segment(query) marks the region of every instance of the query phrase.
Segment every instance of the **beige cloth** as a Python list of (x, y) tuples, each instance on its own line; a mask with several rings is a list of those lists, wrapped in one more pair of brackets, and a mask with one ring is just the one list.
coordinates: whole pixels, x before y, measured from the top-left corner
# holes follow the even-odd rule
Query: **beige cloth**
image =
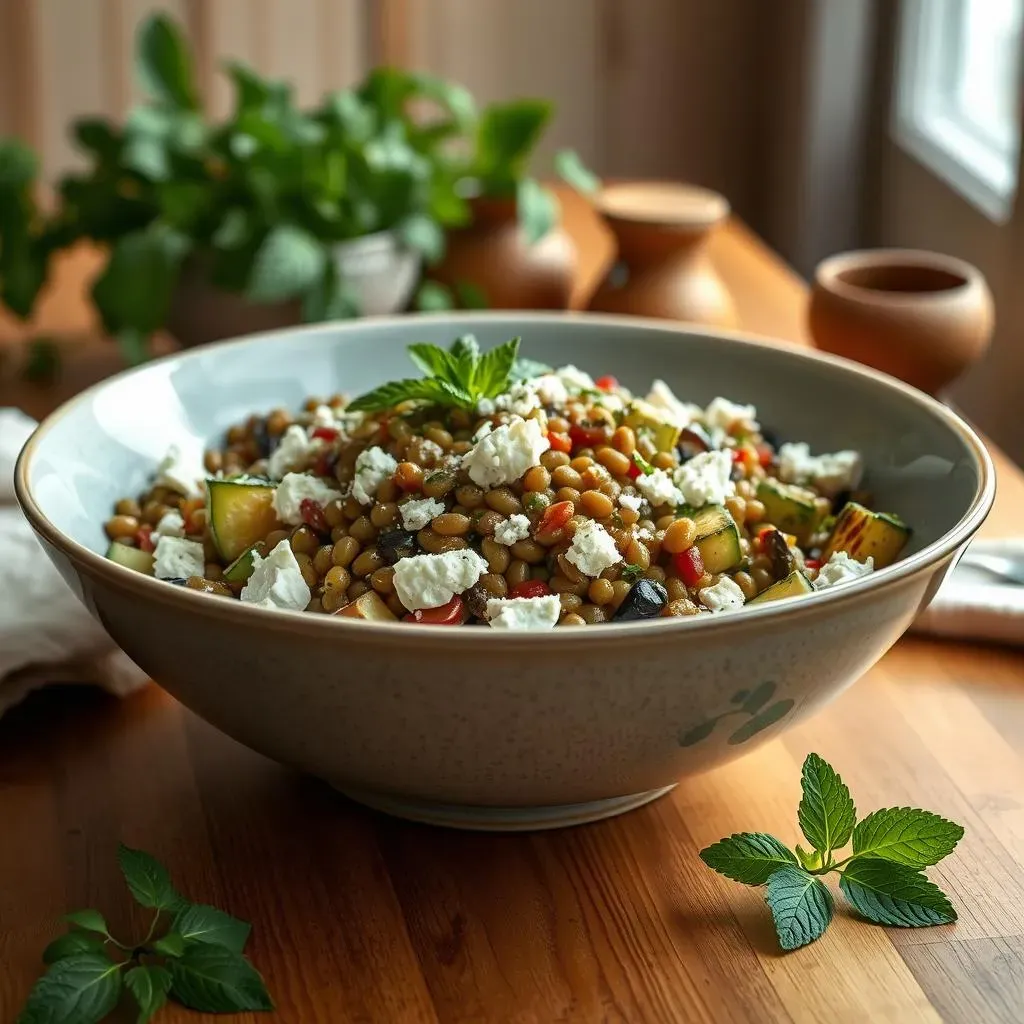
[(14, 499), (13, 470), (17, 455), (36, 424), (16, 410), (0, 409), (0, 714), (24, 698), (31, 690), (50, 683), (94, 683), (122, 697), (146, 684), (147, 677), (112, 641), (69, 589), (40, 546)]

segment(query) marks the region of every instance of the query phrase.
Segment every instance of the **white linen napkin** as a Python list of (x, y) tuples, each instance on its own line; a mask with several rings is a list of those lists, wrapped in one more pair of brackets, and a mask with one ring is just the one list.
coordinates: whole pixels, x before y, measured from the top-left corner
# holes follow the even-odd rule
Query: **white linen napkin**
[(14, 462), (36, 423), (15, 409), (0, 409), (0, 715), (23, 698), (32, 690), (49, 683), (95, 683), (122, 697), (145, 685), (147, 677), (111, 640), (71, 591), (48, 559), (15, 501), (13, 486)]

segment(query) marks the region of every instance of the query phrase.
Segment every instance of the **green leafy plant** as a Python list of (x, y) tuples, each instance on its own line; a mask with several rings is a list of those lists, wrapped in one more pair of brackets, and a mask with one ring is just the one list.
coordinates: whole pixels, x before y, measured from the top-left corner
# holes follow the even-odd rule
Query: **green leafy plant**
[[(118, 860), (130, 893), (139, 905), (155, 912), (147, 935), (138, 944), (125, 944), (112, 937), (103, 914), (92, 908), (65, 915), (72, 930), (50, 942), (42, 956), (49, 969), (35, 984), (16, 1024), (97, 1024), (119, 1005), (126, 989), (137, 1007), (139, 1024), (146, 1024), (170, 998), (193, 1010), (216, 1013), (274, 1009), (262, 978), (243, 953), (251, 926), (213, 907), (190, 902), (176, 892), (166, 868), (149, 854), (121, 845)], [(158, 924), (165, 929), (158, 935)]]
[[(766, 898), (782, 948), (789, 951), (814, 941), (824, 933), (833, 915), (833, 896), (820, 877), (837, 872), (841, 891), (856, 911), (868, 921), (888, 926), (917, 927), (950, 923), (958, 918), (949, 898), (924, 873), (924, 868), (934, 865), (951, 853), (964, 834), (963, 827), (928, 811), (906, 807), (887, 808), (873, 812), (857, 822), (855, 806), (847, 786), (831, 766), (813, 752), (803, 762), (802, 795), (798, 810), (799, 827), (812, 850), (808, 851), (797, 845), (794, 852), (773, 836), (763, 833), (738, 833), (700, 851), (701, 859), (716, 872), (743, 884), (766, 887)], [(853, 845), (849, 854), (837, 861), (834, 856), (849, 845)]]
[(420, 402), (438, 406), (474, 409), (481, 399), (493, 398), (508, 390), (520, 343), (518, 336), (482, 355), (474, 336), (466, 335), (455, 340), (449, 350), (430, 344), (416, 344), (408, 346), (409, 358), (428, 376), (421, 378), (410, 378), (387, 383), (353, 400), (347, 407), (352, 411), (374, 412), (388, 409), (403, 402)]

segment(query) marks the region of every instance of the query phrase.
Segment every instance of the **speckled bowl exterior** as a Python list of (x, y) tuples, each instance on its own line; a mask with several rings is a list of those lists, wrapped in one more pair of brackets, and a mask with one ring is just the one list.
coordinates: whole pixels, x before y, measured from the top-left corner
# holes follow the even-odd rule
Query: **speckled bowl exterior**
[[(16, 474), (17, 495), (51, 559), (114, 640), (167, 690), (218, 728), (264, 754), (318, 776), (366, 803), (409, 817), (470, 828), (550, 828), (618, 813), (661, 794), (680, 777), (742, 754), (813, 712), (856, 680), (896, 641), (931, 596), (992, 505), (995, 484), (992, 464), (976, 434), (946, 407), (893, 380), (835, 358), (739, 336), (688, 330), (661, 322), (581, 314), (476, 313), (359, 321), (265, 334), (173, 356), (103, 382), (67, 404), (42, 424), (21, 455)], [(525, 355), (558, 365), (572, 362), (596, 375), (610, 373), (638, 392), (659, 376), (685, 398), (707, 403), (718, 394), (757, 405), (761, 422), (784, 439), (808, 441), (816, 451), (852, 447), (863, 451), (878, 505), (899, 514), (915, 528), (909, 552), (900, 562), (856, 582), (802, 599), (762, 605), (731, 614), (519, 634), (479, 629), (384, 624), (266, 610), (169, 586), (105, 560), (102, 525), (117, 497), (141, 491), (170, 442), (189, 434), (214, 443), (230, 423), (279, 405), (295, 407), (310, 394), (354, 393), (408, 372), (404, 346), (414, 341), (447, 342), (470, 331), (485, 348), (520, 334)]]

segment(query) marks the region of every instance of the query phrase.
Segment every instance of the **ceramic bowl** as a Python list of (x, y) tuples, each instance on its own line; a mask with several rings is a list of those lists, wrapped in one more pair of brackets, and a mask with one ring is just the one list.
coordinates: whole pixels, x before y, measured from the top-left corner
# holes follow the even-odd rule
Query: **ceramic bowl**
[[(168, 691), (209, 722), (255, 750), (326, 780), (359, 801), (410, 818), (471, 828), (540, 828), (592, 820), (635, 807), (661, 794), (682, 776), (741, 755), (824, 705), (865, 672), (906, 629), (989, 511), (994, 492), (994, 470), (979, 438), (947, 408), (900, 383), (834, 357), (744, 338), (630, 318), (528, 313), (471, 314), (359, 321), (270, 333), (172, 356), (110, 379), (75, 398), (43, 423), (20, 457), (16, 477), (18, 498), (54, 564), (115, 641)], [(815, 450), (860, 449), (879, 506), (898, 513), (915, 529), (906, 558), (857, 582), (792, 602), (772, 603), (736, 613), (526, 634), (357, 621), (255, 608), (149, 579), (104, 559), (103, 523), (117, 497), (141, 491), (170, 443), (185, 438), (216, 442), (229, 424), (279, 405), (297, 407), (309, 394), (354, 393), (408, 372), (405, 346), (412, 341), (446, 342), (473, 331), (484, 348), (521, 334), (524, 355), (616, 376), (637, 392), (661, 376), (685, 398), (707, 403), (718, 394), (757, 405), (760, 421), (784, 438), (807, 440)]]

